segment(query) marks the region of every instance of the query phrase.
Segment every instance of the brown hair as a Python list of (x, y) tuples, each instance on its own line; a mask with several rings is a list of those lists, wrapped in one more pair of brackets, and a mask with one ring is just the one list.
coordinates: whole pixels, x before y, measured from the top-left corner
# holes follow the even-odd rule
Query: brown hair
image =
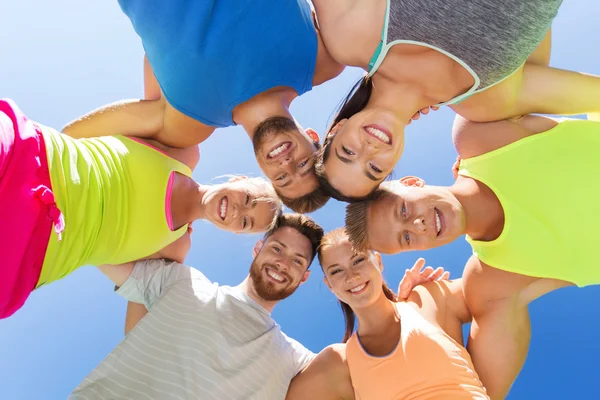
[(285, 205), (294, 211), (300, 213), (308, 213), (313, 212), (321, 208), (327, 203), (330, 197), (320, 185), (317, 189), (301, 197), (294, 199), (284, 196), (276, 190), (278, 196)]
[(346, 205), (345, 228), (347, 232), (349, 241), (357, 251), (365, 251), (369, 249), (370, 245), (368, 239), (367, 227), (368, 221), (368, 209), (371, 203), (380, 199), (390, 193), (386, 188), (380, 187), (371, 195), (369, 199)]
[[(318, 255), (322, 270), (323, 270), (322, 258), (323, 256), (323, 248), (327, 246), (331, 246), (342, 243), (347, 240), (349, 240), (348, 235), (345, 228), (339, 228), (329, 232), (322, 238), (321, 243), (318, 249)], [(343, 344), (347, 342), (353, 333), (356, 321), (356, 317), (351, 307), (346, 303), (338, 300), (344, 316), (345, 324), (345, 331), (343, 340)], [(396, 302), (398, 301), (397, 295), (390, 289), (385, 281), (383, 281), (382, 290), (386, 298), (391, 301)]]
[(298, 127), (293, 119), (287, 117), (281, 116), (273, 116), (275, 117), (270, 117), (260, 122), (257, 126), (254, 131), (253, 139), (253, 143), (255, 150), (258, 144), (258, 142), (264, 135), (273, 132), (287, 132), (291, 131), (298, 130)]
[[(371, 96), (373, 87), (372, 81), (369, 76), (365, 76), (354, 85), (342, 103), (333, 121), (328, 130), (328, 134), (342, 119), (348, 119), (365, 108)], [(315, 164), (315, 172), (320, 183), (324, 193), (337, 200), (351, 203), (365, 200), (369, 198), (371, 194), (363, 197), (358, 197), (346, 196), (328, 182), (324, 166), (324, 162), (328, 159), (330, 151), (330, 145), (336, 136), (327, 134), (323, 143), (322, 147), (318, 152)]]
[(317, 249), (320, 244), (324, 234), (323, 228), (313, 220), (305, 215), (287, 213), (289, 214), (283, 214), (277, 218), (277, 221), (271, 229), (265, 233), (263, 240), (265, 241), (279, 229), (285, 227), (290, 227), (296, 230), (310, 241), (312, 252), (309, 267), (317, 253)]

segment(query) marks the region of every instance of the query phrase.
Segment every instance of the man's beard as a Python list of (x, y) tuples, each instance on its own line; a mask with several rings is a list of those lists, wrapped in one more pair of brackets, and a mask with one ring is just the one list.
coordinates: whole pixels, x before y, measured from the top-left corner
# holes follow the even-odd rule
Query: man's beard
[(299, 283), (295, 285), (289, 284), (292, 280), (289, 275), (281, 272), (277, 272), (278, 275), (284, 276), (287, 281), (288, 286), (278, 290), (273, 282), (267, 281), (262, 272), (267, 266), (274, 271), (278, 270), (273, 265), (267, 263), (260, 265), (253, 260), (250, 271), (250, 275), (256, 294), (261, 298), (267, 301), (278, 301), (286, 298), (293, 294), (299, 285)]

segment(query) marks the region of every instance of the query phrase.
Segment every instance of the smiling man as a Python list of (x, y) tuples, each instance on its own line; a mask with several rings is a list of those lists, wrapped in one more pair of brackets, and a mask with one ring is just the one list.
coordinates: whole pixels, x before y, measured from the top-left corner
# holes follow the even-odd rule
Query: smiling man
[(426, 186), (423, 180), (413, 177), (382, 184), (372, 200), (349, 205), (347, 209), (346, 224), (351, 241), (359, 249), (370, 248), (386, 253), (429, 249), (449, 243), (465, 234), (475, 253), (467, 262), (463, 275), (466, 300), (474, 318), (469, 344), (475, 366), (483, 381), (489, 382), (487, 389), (493, 399), (504, 398), (525, 360), (530, 337), (530, 330), (527, 306), (534, 299), (554, 289), (570, 285), (585, 286), (600, 283), (600, 270), (597, 266), (597, 228), (600, 224), (600, 213), (594, 212), (600, 193), (600, 122), (589, 120), (556, 120), (539, 116), (527, 116), (517, 119), (486, 123), (474, 123), (457, 116), (454, 131), (454, 141), (461, 160), (455, 165), (456, 181), (451, 187)]
[[(291, 115), (289, 108), (294, 99), (340, 74), (345, 67), (332, 58), (321, 39), (311, 7), (307, 0), (210, 0), (196, 1), (174, 0), (119, 0), (119, 4), (139, 36), (145, 51), (145, 86), (153, 88), (152, 100), (122, 102), (106, 106), (65, 127), (64, 132), (74, 137), (88, 137), (122, 134), (152, 138), (172, 147), (188, 147), (204, 142), (218, 127), (242, 126), (253, 141), (258, 137), (260, 145), (254, 148), (259, 166), (271, 180), (286, 205), (298, 212), (310, 212), (322, 207), (329, 197), (321, 191), (313, 167), (315, 154), (319, 149), (319, 139), (314, 131), (300, 127)], [(269, 140), (261, 140), (261, 132), (268, 132)]]
[(310, 275), (309, 267), (315, 257), (317, 247), (323, 235), (323, 229), (309, 218), (298, 214), (287, 214), (280, 217), (275, 227), (255, 246), (249, 274), (241, 284), (235, 287), (223, 286), (210, 282), (200, 271), (177, 263), (160, 260), (143, 261), (116, 266), (103, 266), (99, 268), (119, 287), (118, 293), (131, 301), (144, 304), (150, 312), (118, 346), (80, 385), (71, 395), (70, 399), (159, 398), (226, 399), (238, 400), (258, 399), (284, 399), (292, 378), (305, 368), (314, 357), (313, 353), (296, 341), (286, 336), (270, 315), (277, 303), (291, 295)]

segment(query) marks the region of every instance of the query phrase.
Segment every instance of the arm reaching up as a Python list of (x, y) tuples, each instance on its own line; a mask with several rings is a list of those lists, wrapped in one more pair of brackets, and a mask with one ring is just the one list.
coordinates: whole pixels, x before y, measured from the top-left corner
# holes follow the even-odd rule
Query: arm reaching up
[(419, 258), (415, 263), (411, 269), (407, 269), (404, 276), (401, 281), (398, 288), (398, 298), (401, 300), (406, 300), (409, 296), (413, 289), (417, 286), (424, 284), (428, 282), (448, 280), (450, 275), (449, 271), (445, 271), (441, 266), (434, 270), (431, 266), (425, 267), (425, 259)]

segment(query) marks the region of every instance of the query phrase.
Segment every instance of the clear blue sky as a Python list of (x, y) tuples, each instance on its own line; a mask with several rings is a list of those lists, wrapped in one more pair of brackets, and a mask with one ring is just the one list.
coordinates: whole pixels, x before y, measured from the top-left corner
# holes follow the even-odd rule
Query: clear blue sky
[[(115, 1), (82, 0), (6, 0), (0, 6), (0, 97), (12, 97), (32, 119), (57, 128), (91, 109), (116, 100), (140, 97), (142, 93), (142, 50), (139, 40)], [(23, 309), (9, 319), (0, 321), (0, 399), (62, 399), (122, 340), (125, 302), (112, 292), (112, 285), (94, 267), (85, 267), (63, 280), (35, 292)], [(600, 398), (597, 376), (600, 345), (597, 339), (600, 332), (599, 287), (582, 289), (569, 288), (548, 295), (531, 305), (533, 336), (528, 360), (510, 395), (509, 399), (551, 399)], [(323, 283), (319, 267), (315, 262), (311, 279), (293, 296), (276, 307), (274, 315), (285, 331), (315, 351), (342, 338), (343, 321), (335, 300)], [(554, 26), (553, 66), (600, 74), (600, 57), (597, 51), (599, 32), (600, 3), (596, 0), (565, 1)], [(443, 109), (408, 127), (405, 154), (397, 169), (397, 176), (408, 174), (421, 176), (431, 183), (452, 184), (450, 168), (456, 156), (449, 137), (453, 114), (450, 109)], [(237, 236), (218, 230), (207, 223), (195, 224), (194, 244), (187, 260), (188, 264), (203, 271), (210, 279), (225, 284), (238, 284), (247, 273), (251, 260), (251, 249), (258, 236)], [(202, 182), (209, 182), (213, 177), (228, 173), (260, 174), (253, 155), (250, 142), (240, 127), (216, 131), (202, 146), (202, 156), (193, 177)], [(360, 72), (348, 69), (341, 77), (314, 90), (294, 102), (292, 109), (300, 123), (323, 132), (336, 105)], [(424, 256), (431, 265), (443, 265), (458, 278), (471, 251), (463, 239), (446, 247), (422, 253), (411, 253), (384, 258), (387, 279), (393, 288), (418, 256)], [(328, 231), (343, 224), (343, 205), (333, 201), (312, 216)], [(571, 265), (564, 268), (600, 268), (596, 266)]]

